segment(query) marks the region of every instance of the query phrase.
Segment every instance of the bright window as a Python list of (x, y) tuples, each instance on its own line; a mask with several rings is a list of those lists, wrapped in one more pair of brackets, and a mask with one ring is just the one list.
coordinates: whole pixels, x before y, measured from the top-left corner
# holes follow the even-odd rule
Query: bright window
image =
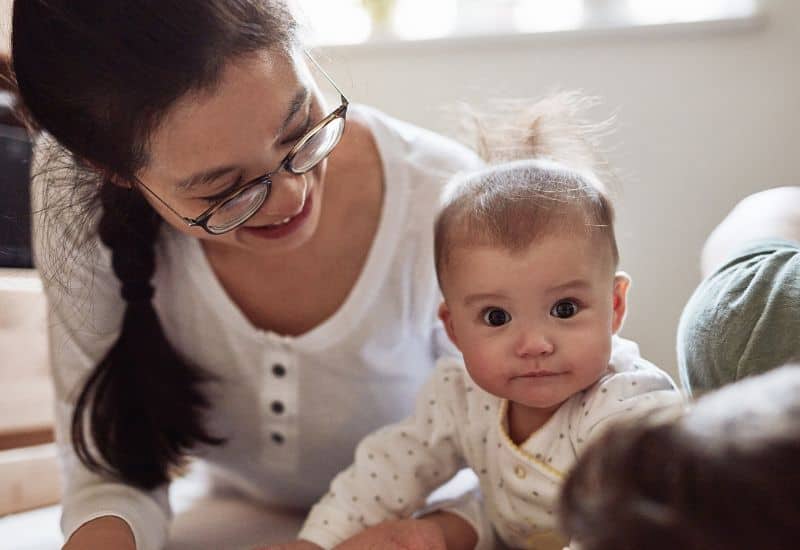
[(310, 41), (321, 44), (355, 44), (374, 41), (421, 40), (453, 37), (534, 33), (710, 21), (750, 18), (757, 13), (759, 0), (294, 0), (299, 8), (299, 18), (311, 31)]

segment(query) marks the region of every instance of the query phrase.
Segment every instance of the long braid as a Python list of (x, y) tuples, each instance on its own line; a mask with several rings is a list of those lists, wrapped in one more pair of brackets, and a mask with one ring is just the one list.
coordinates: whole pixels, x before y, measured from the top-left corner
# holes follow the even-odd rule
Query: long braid
[[(161, 218), (137, 192), (106, 182), (100, 193), (103, 212), (98, 228), (100, 240), (111, 249), (113, 271), (122, 284), (121, 293), (126, 303), (120, 334), (115, 343), (89, 376), (77, 401), (72, 422), (72, 440), (78, 456), (89, 468), (149, 490), (168, 481), (171, 471), (183, 465), (187, 452), (198, 444), (221, 444), (222, 440), (209, 435), (202, 422), (203, 414), (210, 406), (200, 387), (212, 378), (200, 369), (186, 363), (167, 341), (152, 302), (154, 291), (151, 280), (155, 270), (154, 245), (159, 233)], [(87, 436), (87, 427), (99, 455), (92, 451)]]

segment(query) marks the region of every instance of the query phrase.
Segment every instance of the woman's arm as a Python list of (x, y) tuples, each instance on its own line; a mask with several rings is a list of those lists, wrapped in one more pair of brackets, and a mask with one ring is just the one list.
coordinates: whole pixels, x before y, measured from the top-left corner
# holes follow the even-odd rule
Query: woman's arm
[(438, 511), (421, 518), (419, 521), (425, 521), (433, 523), (442, 533), (447, 550), (474, 550), (478, 541), (478, 536), (473, 526), (459, 515), (443, 511)]
[[(366, 529), (335, 546), (335, 550), (370, 550), (374, 549), (391, 550), (474, 550), (477, 539), (475, 531), (468, 522), (456, 515), (444, 512), (436, 512), (420, 519), (406, 519), (386, 521)], [(260, 550), (323, 550), (323, 547), (305, 540), (300, 540), (288, 543), (269, 546)]]
[(751, 195), (742, 200), (711, 233), (704, 246), (701, 258), (702, 275), (707, 277), (734, 254), (748, 244), (760, 240), (778, 239), (800, 241), (800, 186), (775, 188)]
[(75, 531), (64, 546), (62, 550), (105, 550), (111, 548), (118, 550), (136, 550), (133, 533), (126, 522), (116, 516), (104, 516), (88, 522)]

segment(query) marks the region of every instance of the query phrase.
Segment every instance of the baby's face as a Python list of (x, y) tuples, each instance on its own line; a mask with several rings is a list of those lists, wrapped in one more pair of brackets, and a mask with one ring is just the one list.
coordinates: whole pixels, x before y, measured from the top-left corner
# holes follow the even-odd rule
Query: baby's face
[(488, 392), (527, 407), (539, 409), (555, 409), (569, 397), (596, 382), (607, 369), (611, 351), (611, 337), (620, 328), (625, 312), (625, 298), (629, 280), (625, 274), (615, 274), (610, 252), (600, 243), (586, 238), (563, 236), (542, 237), (523, 251), (513, 253), (502, 248), (480, 247), (460, 247), (451, 253), (443, 283), (446, 302), (439, 311), (450, 336), (463, 354), (467, 370), (476, 383)]

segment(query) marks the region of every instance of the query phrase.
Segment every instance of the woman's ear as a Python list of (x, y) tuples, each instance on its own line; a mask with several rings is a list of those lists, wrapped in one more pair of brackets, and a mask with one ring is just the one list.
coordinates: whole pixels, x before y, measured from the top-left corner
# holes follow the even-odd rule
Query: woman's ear
[(451, 314), (447, 305), (444, 300), (440, 305), (438, 311), (438, 317), (442, 322), (444, 326), (448, 336), (451, 342), (457, 347), (459, 347), (458, 344), (453, 327), (452, 319)]
[(83, 163), (90, 168), (98, 173), (101, 177), (103, 181), (108, 181), (119, 187), (127, 189), (131, 189), (135, 186), (131, 182), (116, 175), (100, 165), (87, 160), (83, 160)]
[(626, 273), (621, 271), (616, 273), (614, 278), (613, 299), (612, 326), (612, 331), (615, 335), (621, 328), (625, 318), (627, 307), (627, 295), (631, 282), (630, 276)]
[(107, 180), (111, 182), (112, 184), (125, 189), (133, 189), (134, 185), (130, 182), (115, 175), (106, 173), (107, 175)]

